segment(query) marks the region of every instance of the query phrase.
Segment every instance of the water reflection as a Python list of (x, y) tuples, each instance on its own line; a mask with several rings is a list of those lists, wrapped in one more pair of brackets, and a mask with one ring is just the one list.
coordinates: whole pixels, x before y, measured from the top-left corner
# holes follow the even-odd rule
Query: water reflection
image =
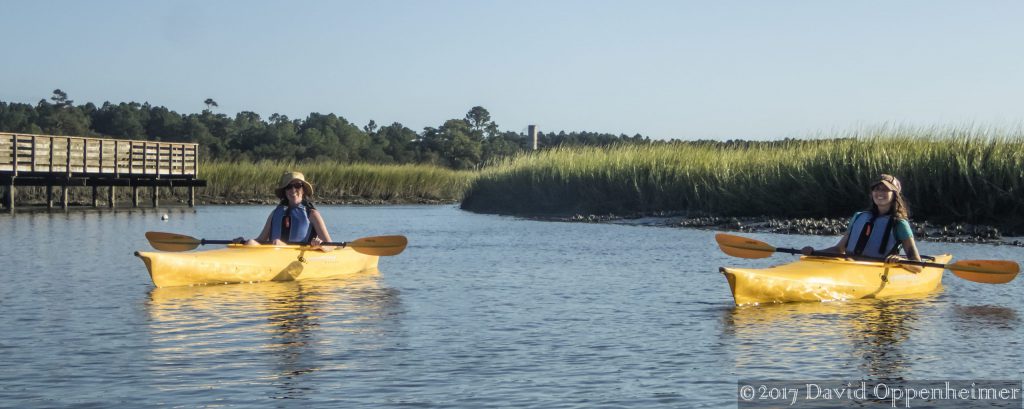
[[(813, 303), (793, 303), (735, 307), (724, 314), (724, 332), (737, 344), (736, 365), (738, 372), (763, 372), (777, 375), (781, 370), (801, 372), (801, 367), (834, 368), (831, 373), (815, 374), (820, 377), (831, 376), (848, 377), (850, 373), (842, 368), (857, 368), (860, 377), (871, 380), (902, 380), (910, 365), (908, 349), (903, 345), (918, 328), (918, 316), (926, 309), (936, 305), (935, 294), (920, 298), (892, 299)], [(802, 351), (811, 353), (798, 354), (809, 362), (783, 362), (774, 360), (774, 356), (789, 356)]]
[(903, 344), (914, 330), (920, 303), (904, 300), (895, 300), (885, 299), (870, 303), (852, 320), (854, 330), (851, 334), (851, 339), (854, 349), (854, 353), (860, 357), (862, 362), (861, 367), (868, 380), (902, 380), (909, 363)]
[(958, 325), (958, 329), (965, 331), (981, 328), (986, 329), (992, 329), (1013, 330), (1020, 326), (1021, 321), (1015, 309), (1001, 306), (987, 305), (971, 306), (953, 305), (953, 312), (955, 321)]
[(302, 282), (298, 282), (294, 291), (276, 293), (268, 297), (266, 307), (271, 338), (267, 345), (273, 351), (276, 358), (276, 384), (280, 391), (277, 398), (302, 398), (308, 390), (309, 383), (301, 383), (303, 376), (320, 369), (316, 350), (315, 331), (320, 325), (319, 315), (324, 303), (331, 302), (326, 293), (313, 289), (303, 288)]
[[(374, 270), (342, 279), (186, 287), (155, 288), (151, 290), (148, 305), (150, 334), (152, 338), (151, 368), (162, 376), (182, 377), (186, 375), (196, 383), (190, 387), (227, 388), (262, 382), (272, 387), (271, 397), (277, 399), (305, 399), (319, 383), (308, 380), (321, 371), (344, 371), (352, 348), (379, 348), (379, 339), (394, 327), (400, 308), (397, 290), (381, 287), (379, 271)], [(188, 387), (177, 382), (174, 387)]]

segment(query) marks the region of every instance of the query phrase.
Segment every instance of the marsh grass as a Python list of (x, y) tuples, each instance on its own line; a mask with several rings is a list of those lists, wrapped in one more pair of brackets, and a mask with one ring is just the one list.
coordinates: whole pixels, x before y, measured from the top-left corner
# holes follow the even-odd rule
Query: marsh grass
[(820, 139), (730, 143), (686, 142), (607, 148), (568, 148), (543, 151), (514, 158), (483, 171), (466, 194), (462, 207), (468, 210), (499, 213), (563, 215), (580, 214), (627, 214), (661, 212), (684, 212), (695, 215), (801, 217), (845, 217), (868, 206), (868, 185), (884, 172), (901, 178), (914, 221), (985, 223), (1020, 232), (1024, 224), (1024, 139), (1020, 131), (1009, 132), (972, 127), (938, 128), (883, 127)]
[(201, 194), (206, 196), (228, 199), (249, 199), (254, 198), (273, 199), (276, 185), (280, 176), (287, 171), (301, 171), (314, 186), (314, 197), (320, 199), (361, 199), (394, 202), (445, 201), (459, 201), (477, 172), (450, 170), (446, 168), (427, 165), (391, 165), (345, 164), (325, 162), (302, 163), (266, 161), (252, 163), (230, 162), (207, 162), (200, 165), (200, 178), (208, 180), (208, 185)]
[[(269, 203), (278, 201), (273, 193), (279, 178), (286, 171), (301, 171), (314, 186), (314, 201), (381, 203), (430, 203), (458, 201), (478, 173), (474, 171), (455, 171), (441, 167), (426, 165), (391, 165), (345, 164), (322, 162), (303, 163), (270, 161), (250, 162), (215, 161), (200, 163), (198, 178), (207, 180), (207, 187), (197, 188), (196, 192), (198, 203)], [(16, 197), (18, 206), (44, 206), (47, 200), (46, 187), (18, 187)], [(179, 205), (188, 204), (188, 189), (160, 187), (159, 192), (160, 203)], [(75, 206), (90, 206), (92, 201), (92, 189), (88, 187), (70, 187), (68, 202)], [(132, 202), (131, 188), (118, 187), (115, 200), (118, 207), (130, 207)], [(151, 207), (152, 188), (139, 188), (139, 206)], [(108, 188), (102, 186), (98, 193), (98, 206), (107, 207)], [(61, 189), (53, 188), (55, 206), (60, 207)]]

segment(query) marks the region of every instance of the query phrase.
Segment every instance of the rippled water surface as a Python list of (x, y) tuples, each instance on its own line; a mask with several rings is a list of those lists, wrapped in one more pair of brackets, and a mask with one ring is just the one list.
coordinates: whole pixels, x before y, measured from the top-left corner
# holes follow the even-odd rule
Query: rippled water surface
[[(766, 266), (792, 260), (785, 254), (762, 260), (733, 259), (717, 251), (711, 231), (602, 224), (550, 223), (462, 212), (451, 206), (321, 207), (336, 240), (374, 235), (405, 234), (411, 243), (402, 255), (380, 259), (380, 271), (347, 279), (155, 289), (134, 250), (148, 249), (143, 232), (168, 231), (215, 239), (258, 234), (269, 207), (211, 207), (169, 211), (169, 221), (160, 221), (161, 212), (22, 214), (0, 217), (0, 231), (4, 232), (0, 288), (0, 406), (144, 406), (521, 407), (735, 407), (737, 378), (809, 379), (1021, 379), (1024, 365), (1021, 284), (985, 285), (966, 282), (946, 273), (943, 291), (913, 299), (734, 307), (719, 266)], [(923, 253), (951, 252), (959, 259), (1024, 259), (1020, 248), (922, 243)], [(836, 239), (825, 237), (751, 235), (778, 246), (829, 245)]]

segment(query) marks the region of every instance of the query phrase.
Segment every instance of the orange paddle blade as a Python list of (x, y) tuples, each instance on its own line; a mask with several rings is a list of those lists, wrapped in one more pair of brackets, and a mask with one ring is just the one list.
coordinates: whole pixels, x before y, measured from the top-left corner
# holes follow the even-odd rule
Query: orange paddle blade
[(731, 256), (745, 258), (764, 258), (769, 257), (776, 252), (776, 248), (764, 242), (749, 238), (722, 233), (717, 233), (715, 238), (721, 250), (725, 253)]
[(173, 233), (155, 232), (145, 232), (146, 237), (154, 249), (162, 251), (176, 252), (192, 250), (200, 245), (201, 241), (193, 237)]
[(963, 279), (980, 283), (997, 284), (1007, 283), (1015, 279), (1020, 270), (1018, 263), (1012, 261), (1002, 260), (961, 260), (946, 266), (953, 274)]
[(377, 236), (361, 238), (347, 243), (347, 247), (351, 247), (356, 251), (364, 254), (380, 256), (390, 256), (399, 254), (406, 248), (408, 241), (406, 237), (401, 235), (391, 235), (389, 236)]

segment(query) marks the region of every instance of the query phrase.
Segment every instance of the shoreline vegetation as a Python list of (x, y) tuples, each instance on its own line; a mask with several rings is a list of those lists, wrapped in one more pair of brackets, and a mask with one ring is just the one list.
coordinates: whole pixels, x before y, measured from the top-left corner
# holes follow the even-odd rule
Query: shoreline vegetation
[[(851, 214), (868, 206), (866, 184), (882, 173), (893, 173), (903, 180), (916, 236), (922, 240), (1023, 245), (1003, 236), (1024, 236), (1024, 137), (1020, 131), (1010, 132), (971, 128), (882, 128), (822, 139), (767, 141), (675, 141), (646, 144), (617, 144), (601, 147), (557, 147), (515, 156), (478, 171), (423, 164), (386, 165), (372, 164), (344, 164), (327, 161), (209, 161), (200, 164), (199, 177), (208, 181), (208, 187), (197, 190), (196, 204), (228, 205), (277, 203), (272, 190), (281, 171), (301, 170), (314, 185), (316, 204), (459, 204), (463, 210), (563, 222), (595, 222), (711, 229), (725, 231), (841, 235)], [(45, 204), (45, 191), (41, 188), (19, 189), (19, 206)], [(161, 189), (161, 203), (186, 203), (185, 192)], [(72, 188), (71, 203), (81, 205), (91, 202), (91, 191)], [(130, 203), (130, 189), (118, 189), (118, 204)], [(140, 203), (147, 204), (151, 193), (140, 189)]]
[(1003, 236), (1024, 236), (1024, 138), (1020, 130), (1008, 131), (973, 127), (939, 128), (881, 127), (823, 139), (768, 141), (689, 142), (604, 148), (580, 147), (559, 148), (518, 156), (483, 170), (467, 192), (460, 207), (468, 211), (537, 217), (547, 220), (584, 221), (617, 220), (666, 215), (685, 226), (724, 228), (733, 225), (735, 230), (839, 235), (845, 228), (846, 218), (868, 206), (867, 184), (883, 173), (895, 174), (903, 181), (917, 235), (930, 240), (996, 242)]
[(476, 171), (456, 170), (438, 166), (413, 164), (397, 165), (348, 164), (328, 162), (299, 163), (295, 162), (263, 161), (248, 163), (217, 161), (200, 165), (200, 176), (209, 182), (203, 193), (205, 203), (213, 204), (265, 203), (270, 204), (279, 202), (273, 192), (281, 173), (290, 170), (301, 171), (314, 186), (314, 202), (325, 204), (370, 204), (457, 203), (477, 175)]
[[(264, 160), (256, 162), (217, 161), (200, 163), (198, 177), (207, 181), (207, 187), (196, 190), (196, 204), (228, 205), (251, 204), (275, 204), (279, 202), (273, 193), (282, 171), (300, 170), (314, 186), (314, 204), (430, 204), (457, 203), (478, 172), (460, 171), (437, 166), (408, 164), (403, 165), (344, 164), (329, 162), (312, 162), (306, 163)], [(42, 187), (18, 187), (16, 206), (35, 208), (46, 205), (46, 189)], [(159, 188), (160, 203), (187, 204), (187, 191), (183, 188)], [(73, 206), (85, 206), (92, 203), (91, 188), (71, 187), (68, 202)], [(115, 200), (120, 207), (131, 206), (131, 189), (118, 187)], [(145, 206), (151, 203), (151, 188), (143, 188), (139, 190), (139, 204)], [(101, 207), (107, 205), (106, 191), (98, 194)], [(59, 189), (54, 189), (54, 200), (58, 201)]]

